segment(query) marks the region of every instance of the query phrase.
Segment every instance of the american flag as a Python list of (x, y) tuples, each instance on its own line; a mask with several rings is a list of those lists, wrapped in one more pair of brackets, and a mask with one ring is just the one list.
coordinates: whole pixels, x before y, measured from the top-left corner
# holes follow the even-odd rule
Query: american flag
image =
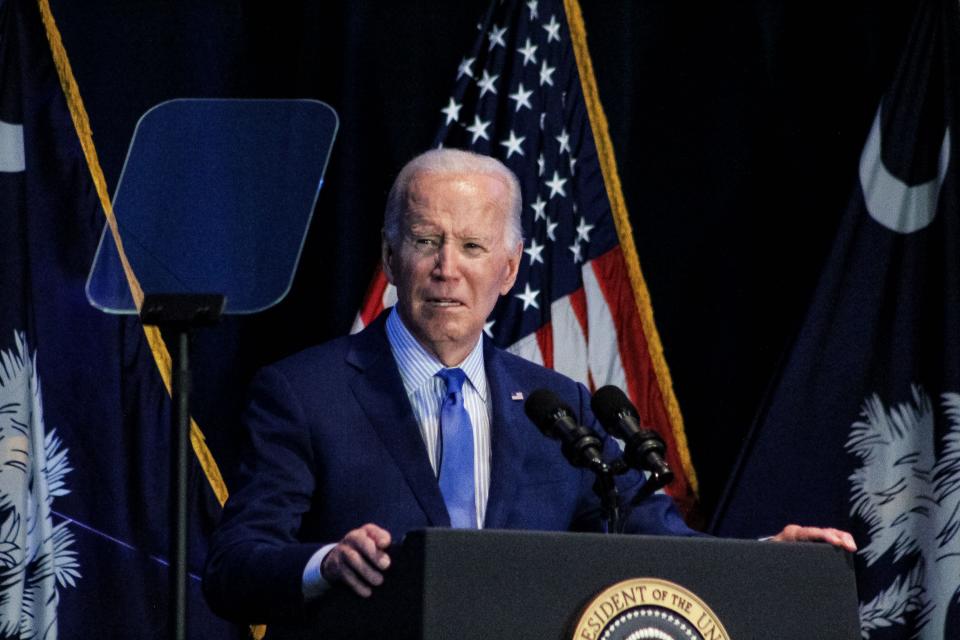
[[(610, 383), (627, 390), (647, 425), (657, 430), (668, 443), (669, 461), (678, 477), (667, 490), (687, 513), (694, 504), (696, 487), (680, 416), (652, 318), (648, 295), (639, 269), (607, 135), (605, 119), (599, 106), (579, 9), (575, 1), (533, 0), (491, 2), (472, 50), (459, 64), (454, 91), (444, 108), (435, 146), (462, 148), (497, 157), (518, 175), (523, 193), (524, 252), (515, 289), (500, 299), (484, 330), (496, 345), (571, 377), (593, 389)], [(381, 270), (375, 275), (353, 329), (358, 332), (397, 299)], [(596, 140), (610, 162), (603, 167)], [(615, 208), (619, 209), (620, 225), (615, 222)]]

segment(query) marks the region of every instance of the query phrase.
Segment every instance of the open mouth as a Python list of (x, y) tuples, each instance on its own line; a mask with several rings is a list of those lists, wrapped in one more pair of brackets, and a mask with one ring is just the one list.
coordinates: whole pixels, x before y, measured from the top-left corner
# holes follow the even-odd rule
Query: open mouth
[(439, 297), (437, 298), (427, 298), (426, 302), (432, 306), (439, 307), (456, 307), (463, 306), (461, 302), (455, 299), (451, 298), (443, 298)]

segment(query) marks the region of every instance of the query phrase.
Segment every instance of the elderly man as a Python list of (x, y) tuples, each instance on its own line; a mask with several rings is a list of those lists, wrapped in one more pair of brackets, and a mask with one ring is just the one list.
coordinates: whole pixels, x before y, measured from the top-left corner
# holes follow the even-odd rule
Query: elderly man
[[(246, 421), (251, 442), (243, 461), (240, 484), (229, 500), (212, 545), (203, 587), (211, 605), (219, 614), (248, 622), (267, 622), (300, 612), (304, 605), (338, 582), (365, 597), (382, 581), (390, 563), (387, 547), (409, 530), (432, 526), (598, 531), (602, 515), (589, 472), (572, 468), (524, 416), (522, 399), (538, 388), (550, 389), (575, 410), (580, 424), (594, 425), (587, 390), (578, 383), (498, 349), (483, 338), (483, 326), (499, 297), (508, 293), (516, 280), (522, 250), (519, 183), (507, 168), (492, 158), (455, 150), (433, 150), (416, 157), (400, 172), (388, 197), (382, 244), (384, 273), (397, 290), (398, 304), (360, 333), (303, 351), (260, 372), (254, 381)], [(627, 514), (626, 530), (637, 533), (698, 535), (684, 525), (668, 496), (649, 496)], [(789, 526), (777, 539), (821, 539), (852, 549), (850, 536), (831, 530)], [(629, 500), (644, 480), (637, 474), (624, 476), (620, 491)], [(614, 456), (616, 443), (606, 441), (606, 453)]]

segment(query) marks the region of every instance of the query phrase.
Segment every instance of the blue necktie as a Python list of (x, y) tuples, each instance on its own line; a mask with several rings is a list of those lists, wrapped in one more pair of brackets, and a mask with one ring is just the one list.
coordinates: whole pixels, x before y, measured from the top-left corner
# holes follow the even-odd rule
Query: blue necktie
[(440, 423), (439, 485), (450, 517), (452, 528), (477, 528), (475, 499), (473, 430), (469, 415), (464, 405), (462, 389), (466, 376), (462, 369), (441, 369), (436, 375), (446, 383), (446, 392), (441, 406)]

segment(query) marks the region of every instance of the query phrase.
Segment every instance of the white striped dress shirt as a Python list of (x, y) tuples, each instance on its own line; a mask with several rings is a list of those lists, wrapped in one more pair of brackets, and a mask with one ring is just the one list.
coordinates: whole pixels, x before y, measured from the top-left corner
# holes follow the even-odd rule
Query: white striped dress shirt
[[(435, 374), (445, 367), (434, 355), (427, 351), (405, 327), (395, 307), (386, 320), (387, 336), (433, 469), (437, 475), (440, 449), (439, 442), (439, 422), (440, 410), (446, 390), (444, 382)], [(473, 427), (474, 446), (475, 496), (478, 526), (482, 528), (486, 511), (490, 479), (490, 434), (491, 408), (488, 399), (488, 387), (484, 366), (482, 336), (463, 362), (453, 368), (462, 368), (469, 383), (463, 386), (463, 399)]]

